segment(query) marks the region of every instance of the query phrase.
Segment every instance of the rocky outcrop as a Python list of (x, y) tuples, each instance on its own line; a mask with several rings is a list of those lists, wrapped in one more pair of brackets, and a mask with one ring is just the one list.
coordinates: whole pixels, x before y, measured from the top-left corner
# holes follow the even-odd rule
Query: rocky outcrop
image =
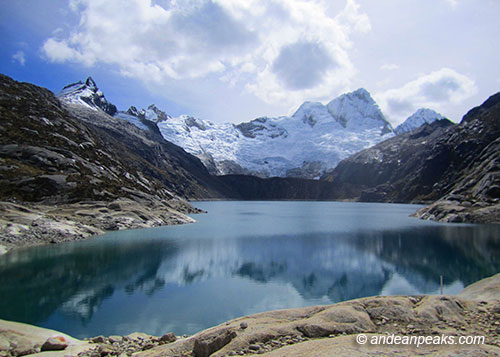
[(465, 115), (460, 126), (466, 129), (473, 130), (478, 134), (476, 139), (468, 144), (476, 147), (466, 161), (467, 167), (462, 171), (459, 179), (455, 181), (450, 192), (429, 206), (419, 210), (416, 214), (417, 217), (448, 222), (500, 223), (500, 93), (497, 93), (480, 106), (473, 109)]
[(62, 354), (75, 355), (82, 351), (82, 346), (84, 342), (62, 333), (52, 330), (45, 329), (25, 324), (10, 321), (0, 320), (0, 355), (5, 356), (20, 356), (33, 354), (45, 351), (66, 350)]
[(79, 340), (65, 334), (52, 330), (37, 327), (26, 324), (8, 321), (4, 320), (0, 320), (0, 356), (9, 356), (38, 355), (41, 351), (44, 356), (69, 356), (92, 357), (128, 355), (127, 356), (159, 346), (174, 342), (178, 338), (171, 332), (159, 337), (137, 332), (124, 336), (113, 335), (108, 337), (98, 336), (83, 340)]
[[(449, 136), (454, 124), (447, 120), (438, 120), (431, 124), (426, 124), (419, 129), (387, 140), (368, 149), (362, 151), (344, 160), (332, 171), (321, 178), (332, 183), (337, 187), (339, 194), (338, 199), (353, 199), (370, 202), (414, 202), (429, 201), (437, 199), (446, 193), (451, 187), (453, 180), (459, 173), (456, 166), (450, 164), (462, 165), (459, 157), (467, 155), (467, 150), (457, 151), (454, 145), (450, 144), (445, 138)], [(436, 185), (439, 181), (442, 186)]]
[(144, 228), (157, 226), (190, 223), (195, 221), (185, 214), (201, 212), (182, 200), (172, 200), (159, 201), (153, 197), (143, 197), (135, 199), (123, 198), (110, 201), (87, 201), (54, 205), (31, 203), (18, 204), (10, 202), (0, 202), (0, 245), (6, 250), (16, 247), (43, 244), (51, 244), (84, 239), (90, 236), (103, 233), (111, 230)]
[(455, 184), (451, 192), (446, 195), (429, 206), (421, 209), (414, 214), (419, 218), (436, 220), (446, 222), (470, 222), (481, 223), (500, 222), (500, 138), (499, 138), (486, 147), (459, 182)]
[(320, 175), (318, 174), (322, 172), (326, 169), (320, 161), (313, 161), (311, 162), (305, 161), (302, 166), (302, 167), (289, 170), (285, 173), (287, 177), (293, 177), (311, 179), (317, 179)]

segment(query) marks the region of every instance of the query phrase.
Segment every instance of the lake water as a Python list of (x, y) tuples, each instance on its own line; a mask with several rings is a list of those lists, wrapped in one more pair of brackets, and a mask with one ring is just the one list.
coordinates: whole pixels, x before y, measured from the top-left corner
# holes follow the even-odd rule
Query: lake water
[(409, 217), (419, 206), (412, 205), (328, 202), (231, 202), (196, 202), (197, 207), (207, 210), (207, 214), (193, 215), (197, 223), (187, 225), (114, 232), (87, 241), (22, 249), (0, 256), (0, 318), (28, 323), (59, 330), (78, 337), (118, 334), (122, 335), (137, 331), (158, 335), (171, 331), (177, 334), (190, 334), (239, 316), (268, 310), (330, 303), (372, 295), (439, 293), (440, 274), (444, 277), (444, 293), (455, 293), (476, 280), (500, 272), (500, 225), (441, 224)]

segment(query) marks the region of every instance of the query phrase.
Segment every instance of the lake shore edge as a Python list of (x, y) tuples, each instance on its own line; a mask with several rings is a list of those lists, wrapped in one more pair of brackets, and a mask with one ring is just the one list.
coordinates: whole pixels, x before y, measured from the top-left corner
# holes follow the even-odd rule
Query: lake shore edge
[(11, 250), (38, 245), (54, 244), (89, 239), (103, 234), (107, 231), (147, 228), (170, 225), (186, 224), (196, 222), (187, 214), (205, 213), (183, 200), (156, 201), (146, 200), (132, 200), (125, 197), (111, 201), (87, 201), (54, 205), (35, 203), (19, 203), (0, 201), (0, 255), (4, 254)]
[[(475, 354), (500, 354), (500, 327), (498, 323), (500, 315), (500, 273), (472, 284), (456, 295), (373, 296), (327, 305), (269, 311), (236, 318), (188, 337), (176, 338), (171, 332), (159, 337), (136, 333), (125, 336), (96, 337), (85, 340), (78, 340), (60, 332), (8, 321), (0, 320), (0, 356), (20, 356), (20, 349), (41, 356), (81, 356), (130, 355), (125, 348), (136, 356), (228, 356), (254, 354), (263, 354), (267, 356), (304, 356), (354, 355), (365, 356), (381, 353), (400, 355), (419, 352), (446, 356), (458, 353)], [(361, 343), (355, 338), (361, 334), (372, 342), (381, 336), (430, 336), (435, 339), (444, 336), (452, 336), (455, 343), (430, 343), (417, 345)], [(38, 353), (48, 338), (60, 337), (67, 342), (64, 350)], [(474, 344), (458, 343), (460, 336), (476, 336), (485, 338)]]

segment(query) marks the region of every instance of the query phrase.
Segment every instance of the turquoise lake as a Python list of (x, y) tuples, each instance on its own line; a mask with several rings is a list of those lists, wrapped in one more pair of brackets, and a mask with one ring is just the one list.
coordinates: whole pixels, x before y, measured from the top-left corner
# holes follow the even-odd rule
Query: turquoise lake
[(331, 202), (260, 202), (220, 201), (193, 203), (209, 213), (193, 215), (197, 222), (193, 224), (146, 229), (112, 232), (86, 241), (20, 249), (0, 257), (0, 318), (28, 323), (62, 331), (79, 338), (100, 335), (123, 335), (136, 331), (157, 335), (172, 331), (178, 335), (193, 333), (236, 317), (268, 310), (332, 303), (371, 295), (438, 294), (440, 275), (444, 280), (444, 293), (458, 293), (463, 287), (480, 279), (500, 272), (500, 225), (444, 224), (408, 217), (420, 207), (415, 205)]

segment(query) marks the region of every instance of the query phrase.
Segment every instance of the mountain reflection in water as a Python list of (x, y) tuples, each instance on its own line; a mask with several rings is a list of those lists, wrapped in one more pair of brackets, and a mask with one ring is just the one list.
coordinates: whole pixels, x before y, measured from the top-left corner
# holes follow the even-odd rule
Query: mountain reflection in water
[[(406, 216), (415, 210), (415, 206), (397, 205), (397, 212), (389, 205), (296, 202), (278, 203), (261, 203), (265, 209), (256, 212), (255, 203), (231, 202), (205, 202), (198, 205), (212, 213), (195, 217), (199, 223), (184, 226), (110, 233), (104, 237), (83, 242), (17, 250), (0, 258), (0, 318), (25, 322), (61, 330), (79, 337), (103, 334), (126, 334), (137, 330), (158, 335), (172, 330), (178, 334), (191, 333), (239, 316), (271, 309), (330, 303), (372, 295), (438, 293), (439, 277), (443, 275), (446, 293), (455, 293), (472, 282), (500, 271), (500, 228), (493, 225), (449, 225), (420, 221)], [(395, 223), (371, 222), (367, 217), (376, 208), (377, 215)], [(297, 216), (297, 209), (286, 205), (302, 205), (301, 218)], [(336, 221), (335, 217), (345, 215), (349, 220)], [(354, 211), (359, 222), (366, 226), (361, 227), (352, 216)], [(346, 209), (358, 208), (346, 216)]]

